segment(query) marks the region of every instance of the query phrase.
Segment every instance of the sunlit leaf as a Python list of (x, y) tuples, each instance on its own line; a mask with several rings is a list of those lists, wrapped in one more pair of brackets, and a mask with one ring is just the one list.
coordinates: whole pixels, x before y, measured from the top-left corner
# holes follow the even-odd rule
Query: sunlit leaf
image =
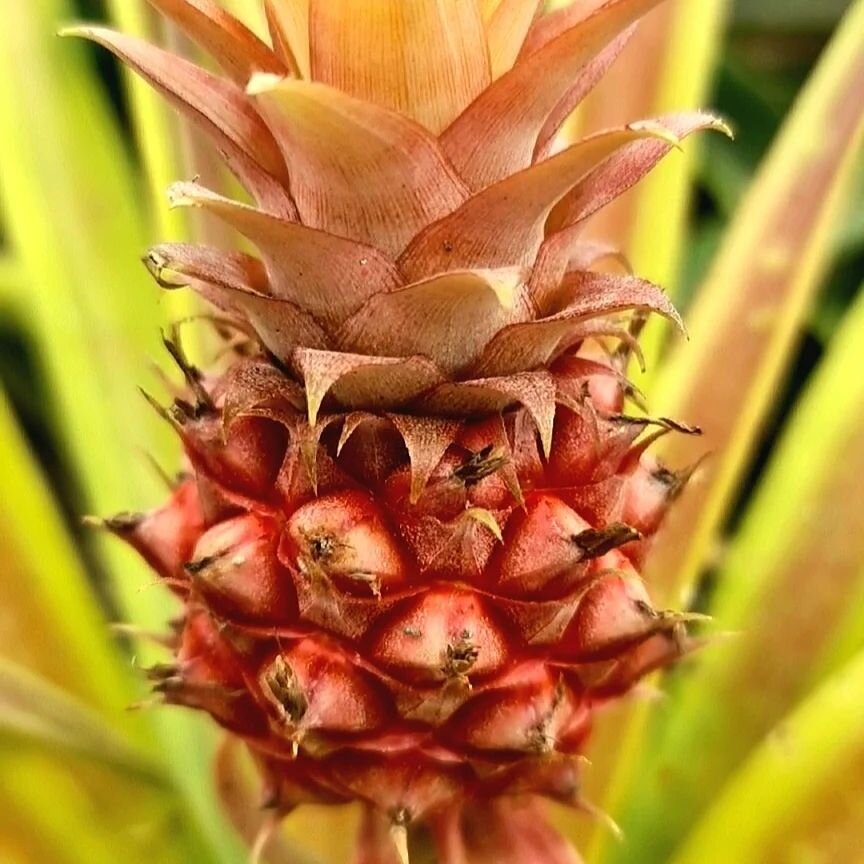
[[(4, 494), (0, 498), (0, 548), (4, 565), (4, 577), (0, 584), (0, 655), (12, 656), (103, 709), (116, 712), (133, 698), (129, 676), (121, 669), (121, 661), (112, 644), (75, 549), (63, 525), (54, 501), (19, 431), (3, 394), (0, 390), (0, 458), (4, 467)], [(38, 539), (34, 534), (34, 526), (38, 526)]]
[(7, 660), (0, 659), (0, 740), (12, 738), (81, 756), (148, 783), (163, 784), (164, 778), (158, 766), (109, 726), (91, 709), (75, 700), (58, 687)]
[[(147, 237), (149, 243), (169, 238), (175, 241), (190, 238), (217, 244), (228, 239), (228, 233), (214, 221), (201, 214), (168, 207), (166, 191), (170, 184), (179, 180), (197, 177), (210, 188), (219, 189), (230, 183), (217, 152), (199, 129), (169, 106), (164, 97), (125, 64), (120, 64), (128, 92), (136, 143), (143, 167), (148, 194), (146, 211), (149, 215)], [(145, 0), (108, 0), (111, 21), (122, 33), (139, 36), (185, 56), (195, 56), (195, 47), (172, 22), (160, 14)], [(179, 320), (199, 313), (203, 306), (192, 292), (173, 292), (162, 300), (169, 317)], [(226, 8), (251, 25), (263, 18), (259, 8), (255, 13), (250, 7), (259, 5), (257, 0), (233, 0)], [(201, 328), (189, 328), (185, 347), (192, 358), (199, 358), (208, 341)]]
[[(654, 116), (706, 104), (730, 3), (726, 0), (669, 0), (643, 18), (634, 36), (572, 121), (567, 134), (577, 136), (593, 130), (612, 127), (641, 117)], [(649, 175), (592, 219), (591, 234), (617, 245), (627, 254), (636, 272), (658, 283), (674, 298), (677, 294), (693, 185), (693, 176), (701, 145), (697, 139), (663, 160)], [(612, 716), (602, 726), (591, 755), (592, 769), (587, 775), (588, 795), (603, 796), (606, 806), (611, 806), (614, 793), (608, 789), (610, 774), (617, 759), (617, 748), (608, 747), (604, 729), (612, 742), (617, 738), (618, 717)], [(669, 334), (665, 323), (659, 320), (650, 323), (642, 339), (649, 375), (654, 373), (661, 336)], [(612, 837), (600, 824), (591, 833), (591, 840), (580, 847), (589, 849), (589, 859), (597, 859)], [(718, 147), (732, 146), (725, 139)]]
[[(864, 114), (864, 4), (858, 3), (839, 31), (804, 92), (738, 215), (688, 321), (692, 339), (676, 349), (652, 393), (652, 409), (701, 425), (706, 433), (695, 446), (678, 438), (665, 451), (672, 464), (691, 464), (708, 449), (714, 451), (708, 467), (676, 505), (649, 561), (647, 577), (656, 601), (665, 607), (686, 604), (688, 591), (714, 548), (716, 532), (767, 415), (812, 295), (817, 288), (830, 251), (831, 229), (841, 210), (842, 194), (853, 167)], [(595, 752), (611, 754), (615, 765), (603, 803), (615, 812), (642, 771), (642, 760), (647, 753), (646, 726), (655, 706), (642, 701), (595, 740)], [(627, 860), (625, 851), (608, 848), (612, 860)], [(812, 128), (824, 130), (816, 140)], [(658, 814), (663, 824), (669, 813)]]
[[(636, 119), (706, 105), (730, 0), (669, 0), (644, 17), (630, 42), (577, 114), (575, 129), (581, 132), (612, 127)], [(662, 285), (674, 299), (677, 291), (693, 186), (693, 175), (701, 145), (697, 140), (660, 163), (649, 176), (597, 215), (589, 228), (594, 235), (619, 245), (631, 261), (636, 272)], [(642, 339), (649, 375), (654, 371), (661, 337), (670, 331), (659, 321), (649, 327)]]
[[(850, 314), (793, 415), (717, 577), (718, 586), (711, 607), (717, 626), (739, 634), (711, 648), (679, 683), (658, 740), (653, 742), (624, 820), (630, 842), (655, 852), (655, 860), (664, 860), (667, 851), (749, 751), (809, 689), (817, 675), (838, 665), (864, 644), (864, 508), (850, 505), (860, 493), (860, 478), (864, 473), (864, 378), (849, 373), (857, 364), (864, 335), (864, 298)], [(844, 637), (838, 637), (838, 628), (847, 621)]]
[(166, 797), (162, 789), (145, 785), (113, 770), (79, 758), (74, 764), (59, 761), (56, 752), (42, 751), (33, 746), (22, 747), (18, 740), (0, 748), (0, 769), (3, 779), (0, 789), (0, 860), (7, 863), (6, 843), (28, 864), (115, 864), (119, 860), (129, 864), (183, 864), (207, 860), (205, 851), (190, 841), (176, 800)]
[(859, 654), (772, 731), (729, 783), (671, 861), (675, 864), (703, 864), (707, 861), (733, 861), (737, 864), (760, 864), (771, 861), (860, 861), (862, 804), (864, 797), (864, 676), (864, 654)]
[(18, 262), (12, 255), (0, 252), (0, 302), (4, 302), (11, 301), (17, 285), (20, 284), (21, 267)]
[(262, 0), (223, 0), (222, 5), (237, 18), (242, 21), (258, 35), (263, 37), (268, 33), (264, 17), (264, 5)]
[(679, 344), (664, 366), (651, 397), (652, 409), (699, 425), (706, 431), (701, 440), (670, 439), (663, 452), (673, 464), (688, 464), (709, 450), (712, 455), (699, 479), (677, 504), (652, 554), (647, 574), (659, 603), (681, 605), (712, 550), (716, 534), (756, 444), (797, 341), (798, 333), (829, 258), (833, 227), (842, 213), (843, 193), (852, 174), (864, 123), (864, 4), (854, 4), (799, 99), (771, 153), (747, 195), (688, 318), (690, 342)]
[[(168, 105), (144, 82), (128, 70), (124, 70), (123, 74), (129, 96), (135, 137), (141, 155), (148, 195), (148, 207), (152, 228), (149, 232), (148, 240), (156, 236), (180, 237), (187, 231), (186, 215), (168, 209), (165, 205), (165, 189), (182, 175), (181, 127)], [(124, 32), (154, 39), (165, 31), (159, 17), (145, 0), (108, 0), (108, 8), (113, 22)]]
[(796, 32), (811, 29), (828, 29), (840, 18), (848, 5), (848, 0), (820, 0), (816, 3), (811, 0), (759, 0), (758, 3), (737, 3), (736, 19), (742, 26), (758, 28), (776, 28), (780, 30)]
[[(46, 0), (37, 4), (15, 4), (6, 11), (0, 42), (0, 159), (4, 169), (0, 203), (12, 246), (26, 272), (28, 320), (41, 351), (52, 393), (58, 395), (54, 413), (63, 420), (57, 427), (92, 508), (103, 513), (147, 504), (159, 488), (138, 448), (144, 447), (173, 462), (176, 449), (159, 421), (133, 389), (149, 356), (159, 354), (159, 325), (164, 321), (157, 296), (137, 259), (146, 246), (135, 183), (120, 136), (82, 44), (51, 38), (59, 22), (70, 19), (70, 9), (60, 0)], [(232, 837), (224, 828), (208, 785), (201, 782), (208, 760), (206, 726), (180, 715), (161, 714), (154, 721), (164, 732), (163, 744), (171, 770), (188, 795), (196, 817), (213, 838), (213, 850), (226, 861), (232, 853)], [(112, 543), (100, 546), (116, 580), (114, 584), (125, 611), (147, 626), (159, 626), (166, 618), (168, 606), (161, 591), (142, 590), (153, 578), (135, 558)]]

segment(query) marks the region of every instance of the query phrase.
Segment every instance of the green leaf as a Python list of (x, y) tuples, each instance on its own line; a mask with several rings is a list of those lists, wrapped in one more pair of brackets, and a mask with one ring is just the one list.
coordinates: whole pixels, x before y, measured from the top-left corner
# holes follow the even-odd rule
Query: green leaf
[(17, 285), (20, 284), (20, 273), (21, 269), (19, 263), (10, 255), (0, 251), (0, 302), (4, 303), (12, 300), (14, 291)]
[(799, 98), (776, 143), (748, 193), (689, 316), (690, 341), (676, 346), (650, 395), (654, 411), (700, 425), (706, 432), (700, 440), (671, 435), (663, 454), (674, 464), (688, 464), (709, 450), (712, 455), (701, 475), (673, 510), (649, 562), (648, 577), (659, 605), (685, 604), (696, 578), (712, 553), (717, 533), (770, 411), (812, 299), (819, 286), (832, 250), (833, 228), (840, 216), (864, 127), (864, 6), (860, 1), (852, 7)]
[(780, 29), (798, 32), (809, 29), (829, 29), (842, 16), (850, 0), (820, 0), (816, 3), (811, 0), (761, 0), (757, 3), (740, 0), (737, 4), (736, 20), (741, 26), (751, 28), (768, 28), (774, 31)]
[[(221, 159), (202, 133), (169, 106), (162, 95), (126, 66), (120, 63), (129, 98), (135, 139), (146, 182), (148, 223), (147, 232), (148, 246), (157, 241), (192, 239), (216, 245), (231, 237), (213, 221), (202, 218), (202, 214), (168, 206), (167, 189), (173, 183), (182, 178), (200, 177), (209, 188), (220, 189), (225, 180)], [(138, 36), (184, 54), (195, 53), (179, 29), (149, 6), (146, 0), (107, 0), (112, 22), (124, 33)], [(193, 291), (167, 292), (162, 301), (167, 317), (178, 320), (194, 317), (204, 308)], [(190, 357), (197, 361), (208, 343), (201, 328), (188, 328), (184, 346)], [(234, 6), (248, 6), (251, 0), (234, 0)]]
[[(852, 8), (809, 81), (744, 202), (698, 297), (690, 319), (691, 341), (676, 348), (650, 395), (655, 412), (699, 424), (707, 433), (689, 442), (680, 435), (665, 448), (664, 456), (674, 465), (689, 464), (709, 450), (711, 460), (673, 510), (648, 563), (647, 579), (656, 603), (663, 607), (686, 605), (696, 578), (715, 550), (717, 533), (754, 448), (831, 251), (832, 229), (842, 211), (843, 196), (853, 169), (864, 118), (864, 2), (860, 0)], [(651, 750), (645, 733), (654, 707), (645, 701), (635, 707), (604, 741), (615, 762), (604, 805), (617, 815), (622, 801), (631, 801), (623, 821), (632, 845), (607, 851), (608, 860), (625, 861), (636, 847), (647, 861), (665, 860), (651, 844), (674, 833), (669, 807), (648, 813), (648, 800), (639, 781)], [(602, 752), (603, 739), (592, 752)]]
[(673, 864), (703, 864), (708, 861), (728, 861), (737, 864), (759, 864), (770, 861), (852, 861), (860, 857), (862, 805), (864, 793), (864, 653), (859, 654), (770, 733), (731, 780), (672, 860)]
[[(730, 3), (726, 0), (669, 0), (643, 18), (631, 42), (578, 112), (575, 131), (582, 133), (705, 104), (711, 85), (713, 71), (721, 45)], [(663, 285), (674, 298), (680, 281), (681, 259), (685, 246), (695, 167), (701, 144), (697, 141), (669, 154), (644, 180), (594, 217), (592, 227), (597, 236), (620, 246), (630, 259), (636, 273)], [(591, 749), (592, 770), (586, 773), (586, 794), (612, 806), (617, 792), (608, 788), (617, 760), (617, 748), (604, 745), (605, 736)], [(588, 842), (571, 831), (571, 837), (588, 851), (588, 859), (598, 860), (612, 835), (599, 823), (591, 832)], [(660, 321), (648, 327), (643, 337), (643, 349), (651, 371), (660, 346), (660, 337), (669, 331)], [(622, 715), (612, 715), (603, 724), (614, 742)]]
[[(633, 190), (633, 217), (626, 246), (636, 273), (664, 286), (673, 299), (679, 297), (683, 254), (686, 247), (690, 212), (694, 187), (693, 179), (704, 142), (698, 140), (678, 153), (673, 153)], [(664, 62), (660, 64), (656, 90), (652, 103), (644, 108), (651, 114), (659, 114), (705, 103), (709, 95), (731, 3), (727, 0), (701, 0), (696, 4), (683, 0), (673, 0), (661, 9), (668, 17)], [(669, 327), (659, 319), (649, 323), (642, 337), (642, 347), (649, 376), (655, 370), (663, 337), (669, 334)], [(657, 66), (653, 49), (643, 52), (643, 63), (646, 67)], [(727, 139), (717, 139), (715, 149), (728, 150), (731, 146)]]
[(762, 482), (719, 571), (711, 610), (717, 625), (738, 635), (710, 647), (688, 673), (681, 676), (675, 694), (663, 711), (665, 722), (648, 751), (648, 764), (643, 764), (623, 821), (629, 841), (654, 855), (649, 860), (664, 861), (680, 834), (716, 796), (717, 791), (757, 743), (827, 671), (837, 668), (864, 644), (864, 508), (857, 505), (864, 468), (864, 377), (853, 374), (864, 338), (864, 294), (843, 325), (793, 413)]
[[(188, 233), (187, 215), (166, 207), (165, 191), (170, 184), (185, 175), (182, 153), (182, 131), (180, 122), (159, 94), (129, 70), (124, 69), (123, 74), (129, 98), (135, 136), (144, 171), (148, 196), (148, 212), (152, 229), (148, 233), (148, 240), (169, 236), (179, 239)], [(146, 0), (109, 0), (108, 7), (113, 22), (124, 32), (156, 41), (163, 29), (159, 17), (149, 6)]]
[(103, 616), (90, 589), (88, 579), (54, 501), (17, 425), (4, 395), (0, 389), (0, 461), (3, 465), (4, 494), (0, 498), (0, 544), (5, 576), (0, 582), (0, 655), (13, 656), (99, 708), (116, 715), (133, 697), (132, 681), (110, 639)]
[(58, 687), (8, 660), (0, 659), (0, 741), (10, 738), (45, 747), (55, 752), (68, 752), (106, 766), (127, 776), (164, 787), (165, 778), (157, 764), (108, 725), (91, 709), (71, 697)]
[[(580, 107), (576, 127), (582, 133), (608, 128), (640, 119), (687, 109), (706, 103), (728, 13), (729, 0), (668, 0), (640, 20), (639, 29), (604, 78)], [(677, 294), (693, 187), (693, 176), (702, 144), (698, 141), (668, 155), (645, 179), (595, 216), (590, 229), (598, 238), (615, 243), (629, 258), (636, 273), (662, 285), (674, 299)], [(659, 321), (648, 328), (641, 339), (649, 371), (653, 370), (662, 337), (669, 330)]]
[[(100, 514), (148, 505), (160, 487), (137, 450), (143, 446), (169, 465), (176, 459), (177, 444), (134, 389), (150, 357), (160, 356), (159, 327), (165, 319), (158, 295), (137, 259), (148, 244), (138, 207), (139, 191), (121, 137), (83, 44), (53, 37), (59, 24), (70, 19), (70, 8), (60, 0), (42, 0), (38, 3), (14, 4), (5, 12), (0, 38), (0, 162), (4, 171), (0, 205), (12, 245), (25, 271), (29, 319), (43, 357), (63, 440), (91, 506)], [(229, 862), (237, 851), (236, 842), (221, 820), (211, 786), (204, 782), (214, 736), (200, 719), (164, 713), (154, 718), (170, 769), (187, 797), (194, 824), (207, 834), (214, 859)], [(109, 566), (124, 612), (149, 629), (166, 621), (170, 605), (162, 590), (146, 590), (154, 578), (136, 558), (106, 538), (98, 547)]]
[(0, 770), (5, 781), (0, 786), (0, 860), (7, 862), (6, 844), (12, 847), (14, 855), (30, 864), (115, 864), (119, 860), (129, 864), (147, 864), (154, 861), (164, 864), (205, 861), (201, 848), (189, 843), (182, 815), (175, 800), (166, 797), (163, 789), (144, 785), (116, 771), (79, 759), (74, 762), (58, 758), (58, 753), (30, 746), (22, 747), (18, 741), (0, 748)]

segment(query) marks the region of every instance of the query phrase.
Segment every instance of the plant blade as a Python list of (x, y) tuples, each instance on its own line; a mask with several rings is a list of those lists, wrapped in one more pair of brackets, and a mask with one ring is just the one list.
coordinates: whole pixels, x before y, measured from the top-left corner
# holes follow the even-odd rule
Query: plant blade
[(151, 784), (164, 785), (164, 777), (157, 765), (108, 725), (93, 711), (65, 693), (58, 687), (8, 660), (0, 659), (0, 739), (11, 738), (42, 746), (54, 752), (69, 752)]
[[(631, 41), (580, 109), (575, 126), (582, 132), (612, 127), (644, 117), (657, 116), (706, 102), (729, 8), (729, 0), (705, 0), (694, 5), (686, 0), (669, 0), (643, 18)], [(590, 231), (620, 246), (639, 274), (663, 286), (674, 299), (692, 187), (692, 174), (699, 149), (691, 145), (656, 167), (649, 176), (597, 215)], [(645, 354), (651, 370), (657, 347), (651, 338), (651, 350)]]
[[(0, 389), (0, 458), (4, 467), (4, 494), (0, 498), (0, 547), (3, 551), (5, 574), (0, 586), (0, 605), (7, 614), (0, 632), (0, 655), (13, 656), (100, 708), (116, 713), (134, 697), (129, 675), (122, 670), (120, 657), (111, 642), (85, 573), (49, 491), (17, 426), (5, 396)], [(32, 536), (33, 526), (39, 526), (39, 543)]]
[[(148, 356), (158, 356), (163, 310), (137, 259), (145, 245), (135, 180), (117, 128), (81, 43), (48, 38), (71, 11), (62, 0), (46, 0), (37, 4), (14, 4), (7, 12), (0, 38), (0, 160), (5, 168), (0, 203), (12, 243), (25, 271), (25, 285), (35, 286), (26, 298), (35, 337), (45, 362), (51, 392), (57, 395), (63, 440), (91, 506), (103, 513), (145, 505), (159, 486), (135, 452), (142, 444), (164, 461), (174, 461), (177, 447), (133, 387)], [(202, 782), (213, 738), (201, 720), (163, 713), (154, 719), (177, 784), (185, 793), (195, 823), (210, 840), (213, 859), (229, 862), (238, 846), (219, 815), (212, 789)], [(142, 591), (153, 581), (145, 566), (115, 543), (101, 542), (98, 548), (117, 580), (113, 582), (125, 613), (150, 630), (167, 620), (169, 603), (160, 591)]]
[[(708, 434), (694, 445), (679, 439), (665, 452), (675, 465), (694, 461), (708, 449), (714, 449), (712, 472), (678, 501), (648, 563), (647, 579), (660, 606), (686, 606), (695, 579), (712, 552), (718, 527), (759, 433), (805, 313), (829, 255), (831, 229), (841, 208), (842, 190), (853, 167), (864, 115), (864, 2), (854, 5), (820, 62), (744, 204), (697, 303), (691, 326), (691, 342), (677, 348), (651, 396), (658, 413), (702, 425)], [(616, 813), (621, 801), (632, 801), (624, 827), (638, 845), (630, 819), (640, 823), (636, 771), (647, 751), (646, 733), (653, 706), (645, 701), (626, 710), (620, 725), (596, 742), (597, 751), (614, 753), (605, 806)], [(625, 850), (608, 849), (608, 860), (628, 860)], [(814, 127), (823, 132), (817, 147), (812, 137)]]
[[(706, 434), (696, 442), (677, 435), (663, 450), (674, 465), (691, 463), (708, 450), (714, 454), (701, 479), (679, 500), (650, 557), (648, 576), (654, 596), (661, 605), (685, 603), (696, 578), (711, 553), (716, 534), (755, 445), (796, 342), (797, 334), (829, 258), (833, 228), (842, 210), (843, 192), (855, 163), (864, 124), (864, 4), (857, 2), (850, 10), (799, 99), (767, 161), (756, 179), (698, 296), (689, 323), (691, 341), (676, 346), (652, 394), (653, 407), (665, 416), (675, 416), (702, 427)], [(813, 129), (821, 130), (816, 142)]]
[(864, 653), (860, 654), (796, 709), (792, 715), (775, 728), (732, 779), (675, 856), (672, 864), (695, 864), (712, 860), (732, 861), (743, 864), (783, 860), (820, 860), (847, 861), (860, 854), (861, 802), (864, 798), (864, 725), (860, 722), (864, 709)]
[[(665, 860), (667, 852), (750, 751), (811, 688), (813, 683), (864, 645), (864, 509), (854, 506), (864, 468), (864, 380), (848, 373), (856, 365), (864, 335), (864, 298), (862, 294), (799, 402), (719, 573), (711, 610), (718, 627), (738, 634), (723, 644), (714, 645), (681, 680), (665, 713), (667, 720), (652, 744), (649, 764), (644, 764), (623, 821), (631, 841), (655, 852), (657, 860)], [(844, 621), (848, 621), (844, 647), (836, 638)], [(858, 608), (849, 601), (858, 596)]]

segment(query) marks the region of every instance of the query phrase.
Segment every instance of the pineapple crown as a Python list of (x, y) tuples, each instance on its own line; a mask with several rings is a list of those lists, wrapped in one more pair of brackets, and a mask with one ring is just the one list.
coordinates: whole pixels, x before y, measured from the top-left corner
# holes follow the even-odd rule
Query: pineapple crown
[(143, 76), (210, 137), (254, 203), (230, 200), (193, 182), (177, 183), (168, 193), (173, 206), (202, 208), (252, 242), (259, 256), (201, 245), (166, 243), (149, 250), (144, 262), (163, 288), (189, 287), (248, 326), (262, 345), (301, 386), (312, 426), (323, 408), (464, 416), (489, 413), (520, 403), (530, 411), (548, 453), (557, 393), (555, 362), (588, 339), (634, 340), (614, 318), (630, 310), (658, 312), (681, 325), (675, 309), (657, 286), (628, 274), (592, 271), (613, 252), (582, 237), (587, 219), (631, 186), (685, 136), (697, 129), (727, 129), (720, 119), (702, 112), (678, 114), (604, 131), (565, 146), (557, 138), (565, 120), (626, 45), (635, 21), (659, 0), (594, 0), (542, 15), (539, 2), (424, 2), (371, 4), (357, 0), (265, 1), (272, 48), (211, 0), (149, 0), (217, 62), (225, 78), (134, 38), (93, 26), (73, 30), (108, 47)]

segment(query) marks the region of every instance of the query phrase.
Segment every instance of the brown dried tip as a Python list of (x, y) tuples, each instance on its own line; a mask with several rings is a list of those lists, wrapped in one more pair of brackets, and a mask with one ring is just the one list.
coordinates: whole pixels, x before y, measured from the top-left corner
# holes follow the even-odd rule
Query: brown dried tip
[(144, 514), (136, 512), (124, 512), (111, 517), (106, 518), (89, 515), (82, 517), (82, 524), (87, 527), (106, 529), (116, 534), (121, 535), (127, 534), (137, 529), (145, 518)]
[(182, 345), (178, 328), (175, 324), (170, 335), (162, 334), (162, 343), (182, 373), (190, 390), (194, 395), (200, 409), (205, 408), (213, 411), (214, 405), (210, 396), (202, 382), (202, 374), (194, 365), (189, 362)]
[(614, 523), (602, 529), (588, 529), (572, 536), (572, 542), (582, 551), (584, 559), (600, 557), (624, 544), (642, 539), (641, 533), (630, 526), (623, 523)]
[(453, 475), (469, 487), (492, 475), (507, 463), (507, 457), (497, 451), (494, 445), (490, 444), (479, 451), (470, 455), (464, 462), (453, 471)]
[(615, 414), (608, 417), (609, 421), (639, 426), (652, 426), (667, 430), (689, 435), (702, 435), (703, 431), (700, 427), (664, 417), (653, 418), (647, 417), (641, 417), (623, 414)]

